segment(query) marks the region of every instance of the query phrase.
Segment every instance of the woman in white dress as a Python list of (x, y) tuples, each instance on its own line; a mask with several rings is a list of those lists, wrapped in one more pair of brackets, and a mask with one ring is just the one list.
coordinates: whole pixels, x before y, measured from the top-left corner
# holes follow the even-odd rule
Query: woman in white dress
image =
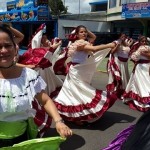
[(108, 92), (96, 89), (95, 88), (91, 86), (91, 81), (95, 71), (100, 62), (102, 61), (109, 52), (112, 45), (110, 42), (110, 44), (93, 46), (91, 43), (93, 43), (95, 39), (96, 38), (94, 34), (81, 25), (76, 28), (74, 34), (75, 38), (75, 42), (69, 45), (68, 50), (68, 55), (71, 59), (70, 63), (70, 67), (67, 74), (62, 88), (60, 92), (56, 98), (55, 97), (54, 102), (59, 111), (60, 115), (66, 120), (74, 122), (80, 125), (84, 124), (86, 122), (93, 122), (99, 119), (107, 109), (109, 109), (112, 105), (115, 102), (116, 98), (113, 94), (111, 96)]
[(114, 41), (113, 43), (113, 47), (110, 54), (107, 67), (108, 73), (109, 78), (107, 88), (108, 91), (116, 91), (119, 99), (123, 98), (122, 97), (122, 95), (127, 85), (129, 78), (128, 61), (129, 56), (128, 55), (130, 51), (130, 48), (127, 42), (126, 41), (126, 35), (123, 33), (121, 33), (118, 40)]
[(130, 108), (141, 111), (146, 111), (150, 109), (150, 70), (150, 62), (149, 55), (146, 55), (149, 53), (150, 49), (150, 48), (147, 44), (147, 39), (145, 36), (141, 36), (139, 40), (139, 44), (136, 47), (136, 51), (134, 51), (131, 55), (131, 59), (134, 61), (135, 65), (132, 73), (128, 84), (125, 91), (124, 96), (123, 94), (125, 103), (129, 105)]
[(57, 52), (61, 47), (61, 40), (56, 40), (54, 39), (53, 43), (51, 42), (47, 39), (47, 35), (45, 34), (46, 30), (46, 25), (44, 24), (42, 24), (37, 30), (31, 41), (31, 44), (28, 45), (32, 46), (21, 56), (20, 57), (19, 62), (20, 64), (24, 64), (27, 67), (32, 67), (32, 69), (35, 69), (42, 77), (46, 83), (47, 84), (46, 91), (47, 93), (51, 98), (56, 97), (62, 86), (63, 82), (58, 76), (56, 76), (51, 66), (55, 62), (53, 61), (56, 56), (54, 55), (56, 54), (55, 51)]
[[(0, 84), (0, 141), (0, 147), (7, 146), (11, 146), (16, 143), (26, 140), (29, 138), (36, 138), (40, 129), (38, 125), (32, 120), (36, 118), (36, 111), (33, 107), (32, 103), (36, 99), (38, 105), (42, 105), (45, 110), (49, 116), (53, 118), (56, 124), (56, 128), (58, 132), (62, 137), (66, 137), (71, 136), (72, 132), (63, 122), (51, 98), (47, 95), (45, 91), (46, 85), (42, 78), (38, 74), (37, 72), (33, 70), (28, 68), (24, 68), (16, 65), (15, 60), (16, 62), (16, 57), (18, 53), (14, 39), (13, 35), (10, 29), (1, 24), (0, 27)], [(29, 122), (34, 124), (35, 129), (29, 127)]]

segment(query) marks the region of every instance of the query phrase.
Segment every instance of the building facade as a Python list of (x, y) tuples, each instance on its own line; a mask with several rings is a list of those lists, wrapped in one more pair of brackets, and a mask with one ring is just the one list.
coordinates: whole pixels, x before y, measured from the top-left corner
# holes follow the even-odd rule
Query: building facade
[[(150, 4), (148, 0), (108, 0), (107, 11), (107, 21), (110, 22), (111, 22), (111, 26), (112, 32), (116, 32), (119, 33), (124, 32), (131, 37), (135, 39), (140, 35), (138, 34), (143, 34), (149, 36), (150, 34), (150, 32), (148, 28), (149, 22), (149, 16), (145, 17), (142, 17), (141, 13), (144, 12), (145, 14), (146, 10), (149, 14), (149, 6)], [(124, 8), (128, 8), (125, 10), (124, 12)], [(128, 9), (129, 7), (129, 11)], [(135, 15), (132, 15), (133, 14)], [(140, 16), (137, 16), (138, 15)]]

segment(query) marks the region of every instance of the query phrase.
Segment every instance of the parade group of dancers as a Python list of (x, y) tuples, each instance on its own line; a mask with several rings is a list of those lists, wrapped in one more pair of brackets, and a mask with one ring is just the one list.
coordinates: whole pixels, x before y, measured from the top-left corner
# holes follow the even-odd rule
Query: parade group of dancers
[[(64, 124), (64, 121), (70, 121), (81, 126), (87, 123), (91, 123), (97, 120), (114, 104), (116, 100), (120, 100), (127, 104), (130, 108), (145, 112), (149, 110), (150, 90), (149, 92), (150, 76), (150, 51), (146, 36), (139, 36), (138, 42), (135, 42), (123, 33), (120, 34), (117, 40), (107, 44), (94, 45), (95, 35), (84, 26), (80, 25), (68, 36), (68, 46), (62, 49), (61, 45), (62, 43), (60, 39), (56, 38), (51, 41), (49, 41), (46, 34), (46, 25), (42, 24), (37, 30), (33, 36), (29, 44), (28, 49), (23, 55), (18, 56), (18, 46), (17, 46), (22, 39), (17, 42), (14, 40), (19, 32), (20, 36), (24, 36), (18, 31), (14, 32), (10, 31), (12, 27), (6, 27), (5, 25), (1, 25), (0, 30), (0, 38), (5, 34), (6, 38), (0, 39), (0, 81), (3, 86), (0, 87), (1, 91), (0, 92), (0, 110), (1, 116), (0, 121), (9, 124), (15, 122), (19, 127), (28, 126), (25, 124), (28, 119), (33, 117), (33, 121), (37, 128), (37, 132), (34, 137), (42, 136), (46, 130), (51, 126), (51, 118), (53, 118), (58, 132), (62, 137), (67, 137), (72, 135), (72, 131), (68, 126)], [(109, 53), (109, 57), (107, 66), (109, 79), (105, 90), (94, 89), (91, 84), (92, 78), (97, 68), (103, 60)], [(133, 145), (131, 144), (132, 140), (128, 140), (135, 132), (137, 125), (132, 126), (120, 133), (122, 135), (112, 142), (105, 150), (118, 150), (128, 146), (127, 150), (134, 149), (136, 141), (136, 137)], [(128, 69), (128, 62), (129, 59), (133, 60), (134, 66), (133, 70), (130, 76)], [(21, 141), (25, 140), (25, 134), (29, 134), (26, 127), (24, 127), (24, 131), (17, 133), (18, 137), (21, 136), (23, 137)], [(9, 61), (6, 59), (10, 50), (8, 49), (10, 44), (12, 50)], [(59, 75), (65, 75), (65, 80), (60, 79)], [(6, 138), (3, 139), (9, 139), (9, 136), (6, 132)], [(12, 134), (10, 139), (15, 138)], [(147, 117), (148, 113), (142, 118)], [(6, 50), (4, 52), (3, 48), (4, 46)], [(12, 142), (10, 146), (16, 143)], [(23, 120), (24, 124), (20, 125)], [(141, 122), (142, 119), (138, 121)]]

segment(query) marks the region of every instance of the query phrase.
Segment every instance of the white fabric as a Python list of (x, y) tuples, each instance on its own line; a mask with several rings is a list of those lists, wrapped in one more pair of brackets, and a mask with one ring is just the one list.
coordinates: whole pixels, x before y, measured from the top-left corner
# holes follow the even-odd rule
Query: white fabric
[[(115, 62), (120, 70), (121, 74), (122, 85), (122, 89), (125, 89), (128, 83), (130, 77), (128, 67), (128, 61), (126, 62), (121, 61), (118, 59), (118, 55), (116, 54), (114, 54), (114, 56)], [(114, 79), (113, 80), (113, 76), (111, 72), (111, 71), (108, 70), (109, 75), (108, 84), (109, 84), (113, 83)], [(114, 74), (119, 77), (120, 77), (120, 75), (118, 71), (113, 70)], [(111, 55), (110, 56), (111, 58)]]
[(59, 45), (54, 52), (51, 58), (53, 59), (51, 59), (52, 67), (53, 67), (55, 63), (61, 52), (61, 45)]
[[(54, 101), (59, 103), (65, 106), (76, 106), (81, 104), (82, 105), (89, 103), (90, 103), (95, 96), (96, 94), (96, 89), (90, 85), (91, 83), (92, 78), (96, 69), (101, 61), (105, 58), (108, 53), (109, 53), (110, 49), (106, 49), (95, 53), (93, 57), (87, 58), (87, 59), (84, 63), (73, 66), (71, 64), (69, 71), (69, 72), (66, 77), (62, 88), (59, 94), (54, 100)], [(102, 99), (98, 104), (96, 107), (87, 109), (81, 112), (75, 113), (67, 113), (59, 111), (60, 114), (70, 117), (77, 117), (95, 113), (101, 110), (107, 99), (106, 96), (106, 92), (103, 92), (102, 95)], [(97, 117), (97, 118), (98, 119), (100, 116)], [(96, 119), (94, 118), (93, 118), (94, 120)]]
[[(45, 89), (47, 94), (49, 95), (54, 91), (55, 91), (57, 87), (61, 87), (63, 83), (61, 79), (57, 76), (55, 74), (52, 68), (53, 67), (49, 67), (44, 69), (40, 68), (37, 68), (35, 69), (40, 75), (44, 80), (45, 81), (47, 85), (46, 89)], [(43, 34), (45, 30), (45, 27), (44, 29), (39, 31), (34, 37), (32, 40), (32, 48), (40, 48), (41, 46), (41, 39)], [(56, 56), (57, 57), (60, 50), (60, 46), (58, 46), (58, 47), (54, 53), (53, 54), (49, 51), (46, 53), (44, 57), (49, 60), (52, 64), (52, 66), (53, 66), (56, 60)], [(57, 39), (56, 37), (55, 40)]]
[(0, 121), (9, 121), (26, 120), (27, 118), (32, 116), (36, 114), (35, 113), (32, 108), (32, 101), (33, 101), (36, 94), (40, 92), (46, 88), (46, 85), (42, 78), (39, 76), (37, 72), (33, 70), (28, 68), (24, 68), (20, 77), (12, 79), (0, 79)]
[[(37, 68), (36, 70), (39, 74), (44, 80), (46, 82), (47, 86), (45, 90), (48, 95), (49, 95), (54, 91), (55, 91), (57, 87), (61, 87), (63, 85), (63, 81), (57, 76), (55, 74), (52, 68), (53, 67), (49, 67), (44, 69), (40, 68)], [(47, 58), (51, 63), (53, 60), (53, 54), (51, 52), (47, 52), (46, 56), (45, 54), (45, 58)]]
[[(138, 96), (142, 98), (146, 97), (150, 97), (150, 63), (144, 63), (146, 64), (142, 63), (144, 64), (137, 64), (136, 68), (134, 73), (132, 73), (128, 84), (125, 91), (126, 93), (131, 92), (138, 95)], [(132, 100), (136, 106), (138, 106), (144, 108), (150, 107), (150, 104), (146, 104), (146, 103), (144, 104), (140, 102), (138, 102), (135, 98), (135, 100), (130, 98), (129, 100), (128, 98), (124, 100), (126, 102)]]
[(129, 50), (130, 52), (130, 47), (121, 45), (119, 48), (119, 50), (117, 52), (118, 56), (125, 58), (128, 58)]
[(88, 55), (86, 52), (82, 51), (76, 51), (73, 56), (72, 58), (72, 62), (75, 63), (84, 63)]
[[(128, 56), (130, 49), (130, 47), (121, 45), (120, 46), (117, 51), (113, 54), (114, 56), (114, 61), (118, 67), (121, 73), (122, 87), (122, 89), (126, 90), (125, 89), (128, 83), (130, 77), (128, 67), (128, 61), (126, 62), (121, 61), (117, 58), (119, 57), (123, 57), (122, 58), (128, 59), (129, 56)], [(108, 84), (112, 84), (114, 81), (114, 79), (111, 71), (109, 69), (108, 72), (109, 76), (108, 83)], [(120, 75), (118, 71), (113, 70), (113, 72), (116, 76), (120, 77)], [(109, 59), (111, 62), (111, 59), (112, 55), (110, 53)]]
[(42, 36), (45, 31), (46, 26), (45, 25), (44, 29), (39, 31), (33, 38), (31, 42), (31, 48), (34, 49), (35, 48), (39, 48), (41, 43)]
[(31, 44), (31, 48), (34, 49), (35, 48), (39, 48), (40, 46), (42, 36), (43, 32), (41, 29), (34, 37), (32, 40)]
[(148, 51), (150, 51), (150, 47), (147, 45), (143, 45), (139, 47), (136, 51), (132, 53), (131, 58), (132, 60), (137, 61), (140, 59), (149, 59), (144, 57), (145, 56), (141, 56), (141, 52)]

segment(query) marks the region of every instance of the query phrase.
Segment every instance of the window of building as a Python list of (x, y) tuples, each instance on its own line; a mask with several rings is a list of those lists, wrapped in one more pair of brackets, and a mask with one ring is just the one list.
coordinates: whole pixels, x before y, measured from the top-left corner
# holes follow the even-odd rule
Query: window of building
[(106, 4), (94, 5), (91, 6), (91, 12), (102, 11), (106, 11), (107, 9), (107, 2)]
[(67, 27), (63, 28), (65, 29), (65, 35), (70, 34), (74, 29), (74, 27)]
[(116, 7), (116, 0), (109, 0), (109, 8), (112, 8)]
[(135, 3), (137, 1), (135, 0), (120, 0), (120, 6), (123, 4), (131, 3)]

